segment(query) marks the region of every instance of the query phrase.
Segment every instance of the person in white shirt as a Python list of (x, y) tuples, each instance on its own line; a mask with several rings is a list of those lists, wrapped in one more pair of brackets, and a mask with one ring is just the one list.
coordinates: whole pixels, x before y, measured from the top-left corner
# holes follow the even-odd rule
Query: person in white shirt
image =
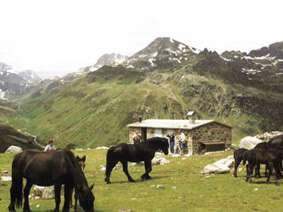
[(45, 147), (44, 152), (48, 152), (56, 150), (55, 145), (54, 147), (54, 142), (55, 141), (51, 140), (47, 143), (49, 144), (45, 146), (47, 147)]

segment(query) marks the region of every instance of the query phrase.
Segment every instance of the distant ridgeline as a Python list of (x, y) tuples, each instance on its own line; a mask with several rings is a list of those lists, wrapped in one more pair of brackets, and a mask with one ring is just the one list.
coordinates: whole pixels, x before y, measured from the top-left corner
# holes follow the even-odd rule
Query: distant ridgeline
[[(198, 119), (215, 120), (233, 127), (233, 142), (246, 135), (253, 135), (266, 131), (283, 130), (283, 42), (274, 44), (248, 53), (236, 51), (227, 51), (220, 55), (216, 52), (205, 49), (201, 51), (170, 38), (157, 38), (144, 49), (129, 57), (114, 54), (104, 55), (98, 63), (81, 69), (79, 73), (71, 74), (59, 79), (42, 81), (38, 86), (34, 86), (32, 91), (19, 100), (21, 119), (11, 120), (15, 126), (20, 128), (24, 126), (30, 133), (37, 135), (46, 140), (49, 136), (56, 137), (56, 145), (63, 146), (72, 143), (77, 145), (94, 147), (101, 145), (109, 145), (128, 141), (128, 133), (127, 124), (137, 121), (140, 115), (145, 119), (184, 119), (189, 110), (194, 110), (199, 115)], [(23, 120), (27, 121), (28, 125), (24, 124)]]

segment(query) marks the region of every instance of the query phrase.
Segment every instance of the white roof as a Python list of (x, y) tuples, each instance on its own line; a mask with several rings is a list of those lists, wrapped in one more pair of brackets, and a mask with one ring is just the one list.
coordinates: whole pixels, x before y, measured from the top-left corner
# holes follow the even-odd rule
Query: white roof
[(231, 126), (212, 120), (196, 120), (193, 122), (189, 120), (179, 120), (161, 119), (147, 119), (149, 120), (144, 120), (141, 122), (137, 122), (127, 125), (129, 127), (133, 127), (156, 128), (175, 129), (191, 129), (204, 125), (214, 122), (231, 128)]

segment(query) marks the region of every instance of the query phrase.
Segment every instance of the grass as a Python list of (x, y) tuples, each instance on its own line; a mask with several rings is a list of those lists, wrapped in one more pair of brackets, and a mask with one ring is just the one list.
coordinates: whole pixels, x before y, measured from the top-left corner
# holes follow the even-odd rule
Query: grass
[[(227, 174), (203, 176), (200, 173), (204, 166), (232, 154), (232, 151), (221, 152), (208, 155), (173, 158), (169, 156), (164, 156), (171, 161), (169, 164), (161, 166), (154, 166), (151, 174), (152, 179), (148, 181), (141, 181), (140, 178), (144, 171), (144, 167), (140, 165), (133, 166), (129, 163), (129, 172), (136, 181), (135, 183), (129, 183), (120, 166), (112, 172), (111, 178), (112, 184), (106, 185), (104, 181), (104, 171), (101, 171), (101, 165), (105, 166), (105, 150), (86, 150), (74, 152), (77, 155), (87, 155), (86, 169), (85, 171), (89, 184), (95, 182), (94, 195), (95, 193), (95, 207), (96, 211), (118, 211), (128, 209), (135, 211), (191, 211), (195, 212), (218, 211), (243, 211), (247, 212), (252, 211), (271, 211), (276, 212), (282, 211), (283, 188), (281, 179), (281, 186), (277, 186), (273, 183), (269, 184), (265, 183), (266, 178), (256, 179), (252, 184), (245, 182), (245, 175), (244, 171), (239, 172), (238, 178), (234, 178), (231, 173)], [(31, 209), (35, 212), (43, 212), (52, 210), (55, 204), (54, 200), (31, 200)], [(9, 194), (10, 182), (1, 182), (0, 187), (0, 211), (6, 211), (9, 203)], [(0, 154), (0, 161), (1, 172), (6, 169), (10, 172), (10, 168), (13, 156), (12, 154)], [(157, 189), (157, 184), (161, 187)]]

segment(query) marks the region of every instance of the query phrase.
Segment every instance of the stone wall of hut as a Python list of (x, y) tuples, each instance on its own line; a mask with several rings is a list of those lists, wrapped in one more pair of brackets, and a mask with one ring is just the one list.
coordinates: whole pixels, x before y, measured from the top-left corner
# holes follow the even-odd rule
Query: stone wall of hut
[(221, 124), (213, 122), (207, 125), (206, 125), (193, 129), (191, 134), (192, 144), (192, 152), (193, 154), (198, 153), (198, 148), (199, 142), (204, 142), (208, 143), (211, 142), (221, 142), (225, 143), (226, 148), (227, 147), (231, 146), (232, 136), (232, 129)]

